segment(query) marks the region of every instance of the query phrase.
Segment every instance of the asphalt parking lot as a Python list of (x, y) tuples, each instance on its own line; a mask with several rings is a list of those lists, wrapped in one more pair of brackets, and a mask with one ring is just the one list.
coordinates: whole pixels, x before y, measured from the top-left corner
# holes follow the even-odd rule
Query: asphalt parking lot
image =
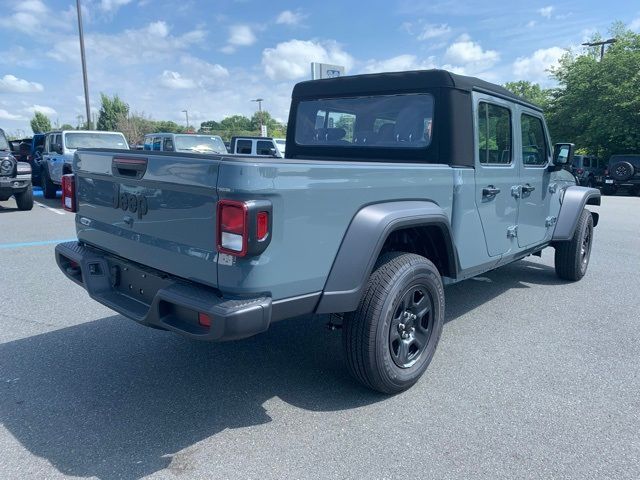
[(324, 318), (307, 318), (277, 323), (265, 334), (240, 342), (217, 344), (196, 343), (171, 334), (141, 327), (92, 301), (83, 290), (65, 279), (54, 263), (54, 244), (74, 237), (73, 215), (59, 210), (59, 202), (37, 198), (33, 212), (14, 211), (12, 201), (0, 203), (0, 260), (2, 267), (2, 296), (0, 313), (0, 479), (90, 477), (105, 479), (128, 478), (444, 478), (640, 478), (640, 197), (603, 197), (589, 271), (581, 283), (563, 283), (554, 275), (552, 250), (446, 289), (447, 319), (440, 345), (426, 376), (408, 392), (391, 398), (372, 393), (352, 382), (343, 363), (340, 334), (326, 329)]

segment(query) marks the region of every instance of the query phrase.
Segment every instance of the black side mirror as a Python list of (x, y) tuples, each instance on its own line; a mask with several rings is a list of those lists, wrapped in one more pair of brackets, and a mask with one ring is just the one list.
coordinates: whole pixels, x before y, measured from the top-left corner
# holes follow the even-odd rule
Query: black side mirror
[(270, 155), (276, 158), (279, 158), (280, 156), (276, 148), (273, 147), (269, 149), (269, 151)]
[(554, 145), (553, 160), (553, 164), (556, 166), (561, 167), (572, 163), (575, 151), (575, 144), (569, 143), (558, 143)]

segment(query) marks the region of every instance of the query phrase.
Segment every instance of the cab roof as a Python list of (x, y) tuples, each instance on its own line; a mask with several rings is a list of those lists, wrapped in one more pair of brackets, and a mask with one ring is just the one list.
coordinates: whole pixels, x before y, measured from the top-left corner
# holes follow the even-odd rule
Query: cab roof
[(478, 78), (456, 74), (446, 70), (432, 69), (425, 70), (357, 75), (301, 82), (295, 86), (292, 94), (293, 98), (315, 98), (326, 96), (359, 95), (393, 93), (414, 92), (432, 88), (451, 88), (468, 92), (475, 91), (491, 94), (539, 110), (540, 107), (511, 92), (503, 87)]

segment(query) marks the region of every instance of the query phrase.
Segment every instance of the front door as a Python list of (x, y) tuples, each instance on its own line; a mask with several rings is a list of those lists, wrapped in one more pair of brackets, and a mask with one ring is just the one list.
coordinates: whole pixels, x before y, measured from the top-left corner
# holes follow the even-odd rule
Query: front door
[(513, 194), (513, 187), (518, 185), (519, 165), (514, 159), (514, 114), (512, 104), (491, 96), (474, 92), (474, 102), (476, 159), (475, 161), (476, 203), (480, 216), (489, 256), (497, 256), (508, 253), (518, 247), (515, 241), (518, 204), (517, 199)]
[(520, 202), (518, 212), (518, 228), (517, 237), (519, 247), (528, 247), (545, 241), (553, 223), (550, 217), (550, 202), (553, 195), (549, 188), (550, 173), (547, 168), (551, 159), (551, 150), (541, 115), (537, 112), (522, 107), (518, 114), (521, 133), (518, 143), (520, 170)]

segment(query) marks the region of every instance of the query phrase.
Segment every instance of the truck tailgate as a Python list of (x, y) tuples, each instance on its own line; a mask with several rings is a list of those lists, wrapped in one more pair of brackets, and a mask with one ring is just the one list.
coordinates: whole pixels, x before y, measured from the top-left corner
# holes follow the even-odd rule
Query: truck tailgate
[(202, 155), (162, 154), (152, 152), (92, 150), (78, 152), (75, 162), (78, 213), (76, 217), (76, 225), (79, 240), (109, 252), (174, 275), (217, 287), (216, 214), (218, 167), (222, 158)]

